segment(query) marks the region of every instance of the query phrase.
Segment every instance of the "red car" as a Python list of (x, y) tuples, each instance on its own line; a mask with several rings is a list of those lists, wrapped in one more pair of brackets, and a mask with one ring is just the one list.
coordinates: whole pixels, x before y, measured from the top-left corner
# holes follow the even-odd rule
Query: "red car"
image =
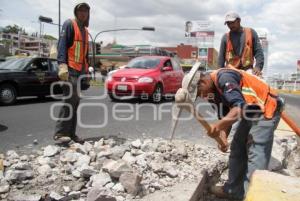
[(109, 95), (112, 100), (119, 99), (130, 98), (134, 98), (149, 99), (156, 103), (160, 102), (163, 96), (170, 95), (174, 95), (179, 88), (181, 87), (181, 83), (184, 76), (184, 73), (180, 65), (178, 59), (166, 56), (143, 56), (141, 57), (137, 57), (133, 59), (127, 64), (125, 68), (118, 70), (111, 74), (107, 76), (106, 87)]

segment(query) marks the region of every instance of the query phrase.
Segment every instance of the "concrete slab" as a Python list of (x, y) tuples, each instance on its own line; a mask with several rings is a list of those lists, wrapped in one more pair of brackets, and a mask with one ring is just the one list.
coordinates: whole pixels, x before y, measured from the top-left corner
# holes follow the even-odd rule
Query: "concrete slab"
[(273, 201), (299, 201), (300, 195), (300, 180), (298, 177), (294, 177), (286, 176), (272, 172), (267, 171), (263, 170), (258, 170), (254, 172), (254, 173), (251, 179), (249, 190), (246, 197), (245, 201), (268, 201), (266, 200)]
[(171, 201), (198, 201), (202, 195), (204, 191), (206, 182), (208, 178), (207, 171), (203, 170), (201, 174), (198, 181), (185, 181), (181, 183), (179, 183), (171, 187), (166, 188), (163, 190), (157, 191), (151, 194), (147, 195), (141, 199), (137, 199), (137, 201), (152, 201), (156, 200)]

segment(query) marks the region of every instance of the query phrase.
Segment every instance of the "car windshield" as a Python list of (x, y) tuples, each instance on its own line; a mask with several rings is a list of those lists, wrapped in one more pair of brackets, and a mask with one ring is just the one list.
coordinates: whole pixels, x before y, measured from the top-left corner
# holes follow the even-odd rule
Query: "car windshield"
[(144, 68), (148, 69), (157, 67), (160, 62), (160, 59), (156, 58), (136, 58), (132, 60), (127, 64), (128, 65), (125, 67), (129, 68)]
[(2, 63), (0, 63), (0, 70), (22, 70), (31, 59), (32, 58), (13, 58), (15, 59), (10, 59)]

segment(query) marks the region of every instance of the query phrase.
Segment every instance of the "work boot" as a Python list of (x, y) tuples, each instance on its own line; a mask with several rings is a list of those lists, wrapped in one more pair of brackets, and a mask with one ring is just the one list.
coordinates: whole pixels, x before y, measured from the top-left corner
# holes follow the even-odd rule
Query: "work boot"
[(72, 140), (76, 143), (83, 144), (84, 142), (84, 140), (78, 136), (76, 135), (75, 135), (71, 137), (71, 141)]
[(224, 191), (224, 186), (214, 186), (210, 187), (210, 192), (216, 196), (216, 197), (221, 198), (229, 198), (229, 194)]
[(70, 142), (71, 140), (71, 138), (70, 137), (63, 134), (62, 134), (58, 133), (60, 134), (55, 134), (53, 137), (54, 140), (58, 143), (65, 144)]

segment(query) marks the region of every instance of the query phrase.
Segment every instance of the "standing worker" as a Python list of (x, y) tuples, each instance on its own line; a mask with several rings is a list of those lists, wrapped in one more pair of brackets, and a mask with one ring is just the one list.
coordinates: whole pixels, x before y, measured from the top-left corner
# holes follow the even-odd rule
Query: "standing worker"
[(60, 143), (67, 143), (72, 140), (82, 144), (83, 140), (75, 134), (77, 122), (77, 110), (80, 100), (79, 93), (81, 91), (76, 89), (79, 84), (80, 89), (87, 88), (88, 86), (88, 80), (78, 78), (82, 75), (88, 75), (88, 32), (87, 28), (89, 24), (90, 6), (86, 3), (80, 3), (75, 6), (74, 11), (75, 19), (70, 19), (64, 22), (58, 44), (58, 56), (59, 70), (58, 75), (59, 79), (69, 83), (62, 86), (63, 93), (66, 98), (63, 101), (64, 104), (59, 113), (59, 119), (57, 122), (54, 136), (54, 140)]
[[(228, 12), (225, 17), (225, 25), (227, 25), (230, 30), (228, 33), (224, 34), (222, 38), (219, 52), (218, 65), (221, 68), (226, 66), (235, 68), (247, 71), (247, 70), (251, 69), (253, 74), (260, 76), (263, 68), (264, 62), (264, 56), (263, 52), (257, 33), (254, 29), (250, 28), (242, 27), (240, 23), (241, 19), (237, 13), (233, 12)], [(254, 57), (255, 59), (255, 67), (254, 64)]]
[(222, 114), (220, 120), (214, 124), (208, 134), (212, 137), (217, 136), (221, 130), (226, 131), (230, 128), (232, 124), (239, 120), (240, 122), (233, 136), (230, 149), (228, 181), (222, 186), (213, 186), (210, 191), (219, 198), (239, 199), (243, 199), (248, 188), (250, 178), (253, 172), (258, 169), (260, 170), (267, 169), (270, 160), (272, 148), (274, 133), (280, 119), (280, 115), (283, 103), (277, 95), (266, 83), (256, 76), (248, 73), (242, 70), (238, 70), (233, 68), (221, 68), (221, 69), (202, 75), (199, 82), (198, 91), (198, 96), (203, 98), (214, 97), (214, 103), (218, 106), (224, 106), (228, 107), (227, 114)]

